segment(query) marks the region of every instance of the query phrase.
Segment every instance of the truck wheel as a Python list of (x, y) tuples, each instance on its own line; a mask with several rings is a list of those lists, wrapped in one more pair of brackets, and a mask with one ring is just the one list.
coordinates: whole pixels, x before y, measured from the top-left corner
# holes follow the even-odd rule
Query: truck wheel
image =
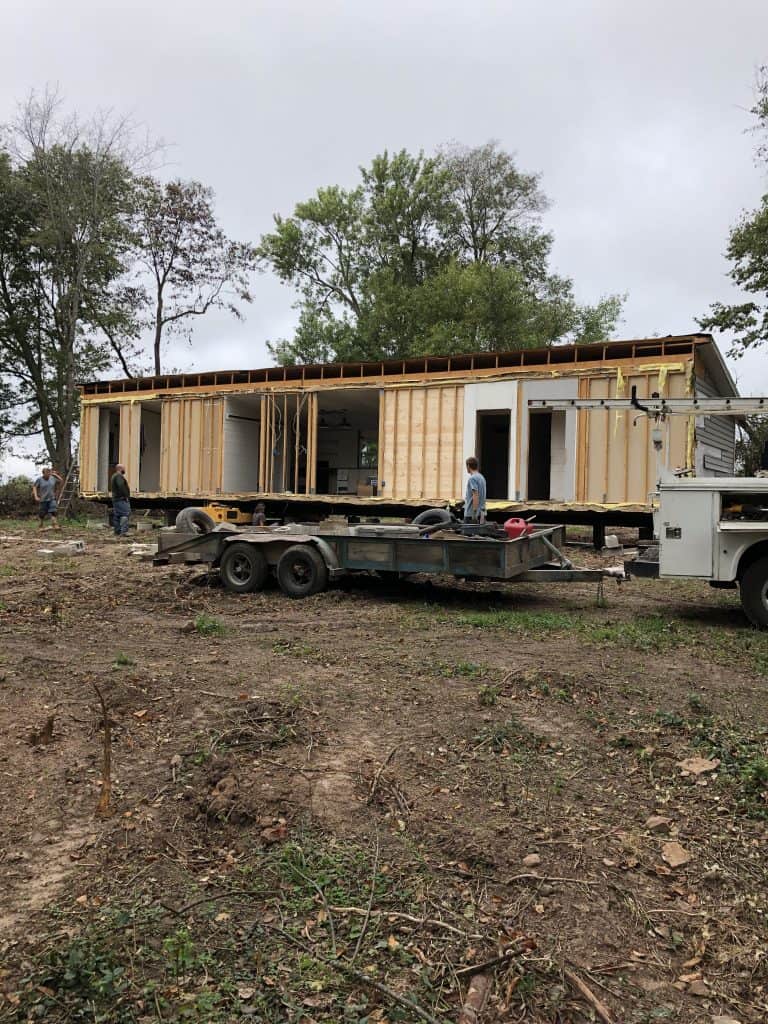
[(325, 589), (328, 582), (328, 569), (322, 556), (316, 548), (306, 545), (294, 545), (285, 550), (277, 563), (277, 579), (280, 587), (287, 596), (294, 598), (301, 598), (310, 596)]
[(195, 532), (205, 534), (211, 532), (214, 528), (216, 524), (212, 517), (207, 514), (204, 510), (198, 507), (189, 506), (181, 510), (176, 517), (175, 524), (176, 529), (184, 531)]
[(768, 628), (768, 557), (763, 557), (752, 563), (745, 572), (740, 581), (740, 594), (743, 610), (752, 624), (759, 628)]
[(262, 588), (268, 576), (268, 565), (264, 554), (255, 545), (246, 543), (234, 543), (227, 546), (221, 560), (220, 569), (220, 575), (226, 589), (238, 593), (249, 593)]

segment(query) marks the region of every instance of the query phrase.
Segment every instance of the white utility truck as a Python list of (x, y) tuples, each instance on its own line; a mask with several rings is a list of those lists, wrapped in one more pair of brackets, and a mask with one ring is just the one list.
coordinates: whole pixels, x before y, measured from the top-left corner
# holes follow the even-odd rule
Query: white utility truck
[(752, 623), (760, 628), (768, 628), (768, 478), (683, 478), (660, 484), (658, 506), (654, 513), (655, 534), (659, 541), (657, 571), (653, 572), (654, 561), (646, 557), (629, 564), (630, 571), (637, 575), (657, 575), (662, 578), (697, 578), (709, 581), (714, 587), (739, 588), (743, 610)]
[[(768, 477), (684, 478), (664, 469), (659, 458), (657, 491), (648, 497), (654, 511), (654, 534), (658, 543), (626, 567), (631, 575), (667, 578), (694, 578), (706, 580), (716, 587), (739, 589), (743, 610), (756, 627), (768, 628)], [(639, 401), (633, 386), (631, 398), (530, 400), (530, 408), (595, 410), (600, 409), (636, 410), (653, 420), (652, 439), (657, 452), (661, 454), (664, 433), (661, 426), (669, 415), (742, 417), (746, 415), (768, 414), (768, 398), (666, 399), (657, 396)]]

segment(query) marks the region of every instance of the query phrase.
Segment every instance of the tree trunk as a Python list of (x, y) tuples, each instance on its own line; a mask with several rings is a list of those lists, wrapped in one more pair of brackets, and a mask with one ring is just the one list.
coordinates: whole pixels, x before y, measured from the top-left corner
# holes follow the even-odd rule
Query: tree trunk
[(154, 345), (154, 357), (155, 373), (158, 377), (161, 373), (161, 345), (163, 321), (163, 308), (162, 291), (158, 290), (156, 309), (156, 315)]

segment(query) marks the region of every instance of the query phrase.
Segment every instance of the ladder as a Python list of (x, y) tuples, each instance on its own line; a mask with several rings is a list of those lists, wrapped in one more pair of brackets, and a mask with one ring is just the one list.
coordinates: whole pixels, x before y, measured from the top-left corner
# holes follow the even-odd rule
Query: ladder
[(597, 410), (601, 409), (628, 410), (634, 409), (650, 417), (662, 419), (669, 415), (731, 416), (739, 417), (747, 415), (768, 414), (768, 397), (726, 398), (666, 398), (656, 397), (637, 399), (636, 386), (632, 385), (631, 398), (559, 399), (529, 399), (528, 403), (529, 409), (570, 410)]
[(58, 501), (58, 510), (61, 515), (68, 516), (73, 499), (77, 496), (79, 489), (79, 445), (75, 451), (74, 456), (69, 469), (66, 475)]

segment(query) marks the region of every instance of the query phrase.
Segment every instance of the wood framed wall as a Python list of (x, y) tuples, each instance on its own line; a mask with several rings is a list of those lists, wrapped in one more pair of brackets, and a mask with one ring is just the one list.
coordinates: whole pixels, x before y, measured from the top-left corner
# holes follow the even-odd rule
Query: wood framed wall
[(435, 385), (426, 387), (395, 387), (381, 389), (379, 427), (379, 495), (395, 499), (401, 498), (447, 500), (459, 497), (461, 492), (463, 452), (464, 385), (450, 386)]
[[(161, 491), (170, 494), (192, 494), (221, 493), (223, 466), (223, 433), (225, 400), (221, 398), (183, 398), (178, 400), (164, 401), (161, 408), (161, 437), (160, 482)], [(125, 409), (121, 407), (121, 453), (123, 442), (122, 417)], [(138, 458), (135, 479), (138, 479)]]
[[(649, 493), (655, 490), (657, 479), (657, 456), (651, 441), (651, 423), (647, 416), (637, 411), (606, 410), (578, 412), (576, 458), (576, 501), (600, 504), (646, 503)], [(634, 385), (641, 400), (656, 392), (665, 397), (686, 398), (691, 395), (692, 360), (687, 360), (674, 364), (640, 367), (623, 375), (620, 369), (611, 374), (582, 378), (579, 383), (579, 398), (628, 398)], [(687, 468), (691, 455), (689, 437), (689, 416), (673, 416), (666, 419), (664, 444), (665, 464), (670, 469)]]

